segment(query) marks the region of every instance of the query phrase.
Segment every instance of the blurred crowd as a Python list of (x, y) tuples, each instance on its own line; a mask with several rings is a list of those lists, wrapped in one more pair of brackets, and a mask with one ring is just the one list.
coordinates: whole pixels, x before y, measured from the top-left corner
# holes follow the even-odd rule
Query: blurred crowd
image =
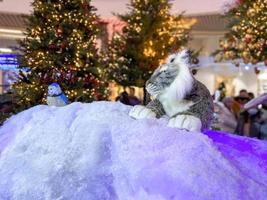
[(11, 94), (9, 93), (5, 93), (0, 95), (0, 126), (5, 120), (6, 119), (11, 115), (14, 110), (14, 102)]
[(114, 100), (119, 101), (122, 103), (126, 105), (130, 105), (133, 106), (141, 104), (141, 100), (137, 97), (136, 97), (135, 93), (135, 89), (134, 87), (130, 87), (129, 89), (129, 93), (125, 90), (119, 94), (119, 96)]
[[(263, 94), (260, 98), (255, 98), (254, 94), (245, 90), (247, 89), (243, 89), (239, 91), (239, 95), (234, 97), (230, 97), (216, 98), (216, 93), (214, 99), (215, 112), (214, 121), (212, 127), (215, 129), (227, 132), (250, 137), (255, 137), (259, 139), (267, 139), (267, 102), (266, 98), (261, 98), (267, 96), (267, 94)], [(260, 99), (261, 101), (257, 100)]]

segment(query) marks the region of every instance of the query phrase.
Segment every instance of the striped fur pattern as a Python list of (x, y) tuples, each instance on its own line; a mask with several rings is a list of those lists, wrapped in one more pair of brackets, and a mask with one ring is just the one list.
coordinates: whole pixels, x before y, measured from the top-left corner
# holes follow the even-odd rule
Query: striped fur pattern
[[(171, 55), (167, 58), (167, 62), (155, 70), (151, 77), (146, 84), (146, 88), (149, 94), (153, 97), (158, 99), (162, 102), (166, 98), (173, 100), (182, 99), (186, 96), (186, 94), (190, 92), (192, 86), (193, 78), (189, 69), (188, 64), (189, 57), (187, 51), (183, 51), (180, 53)], [(179, 86), (179, 89), (176, 87)]]
[(152, 75), (146, 84), (146, 89), (153, 99), (147, 106), (143, 106), (139, 105), (132, 108), (129, 114), (132, 117), (136, 119), (153, 118), (159, 118), (165, 115), (169, 117), (168, 127), (176, 127), (191, 131), (199, 131), (208, 128), (213, 115), (213, 101), (207, 88), (201, 83), (194, 79), (190, 71), (190, 66), (188, 62), (188, 54), (185, 50), (179, 53), (169, 56), (166, 63), (160, 66)]
[(173, 63), (169, 63), (167, 64), (161, 65), (160, 67), (156, 69), (149, 80), (147, 81), (146, 86), (147, 91), (153, 96), (157, 96), (166, 88), (170, 86), (173, 81), (174, 81), (178, 74), (178, 69)]
[(207, 88), (201, 83), (194, 79), (190, 71), (190, 67), (188, 61), (188, 55), (186, 51), (179, 52), (181, 53), (171, 55), (167, 60), (166, 64), (161, 65), (158, 69), (157, 68), (151, 77), (147, 82), (146, 87), (148, 92), (154, 99), (146, 106), (151, 110), (156, 113), (156, 117), (158, 118), (166, 114), (171, 118), (182, 118), (179, 116), (185, 116), (185, 119), (190, 118), (189, 116), (195, 120), (195, 117), (201, 121), (201, 130), (208, 128), (213, 115), (213, 102), (210, 94)]

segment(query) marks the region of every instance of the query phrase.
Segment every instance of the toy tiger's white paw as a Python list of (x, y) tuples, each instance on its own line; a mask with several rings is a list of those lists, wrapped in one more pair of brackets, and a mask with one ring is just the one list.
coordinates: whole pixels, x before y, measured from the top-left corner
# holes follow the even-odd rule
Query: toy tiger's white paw
[(195, 131), (200, 132), (201, 130), (202, 123), (201, 123), (200, 119), (191, 115), (177, 115), (177, 116), (170, 119), (168, 123), (169, 128), (170, 127), (174, 127), (187, 130), (190, 131)]
[(134, 118), (137, 119), (152, 118), (156, 118), (156, 113), (155, 113), (151, 110), (145, 107), (146, 106), (139, 105), (134, 106), (131, 110), (130, 109), (129, 115)]

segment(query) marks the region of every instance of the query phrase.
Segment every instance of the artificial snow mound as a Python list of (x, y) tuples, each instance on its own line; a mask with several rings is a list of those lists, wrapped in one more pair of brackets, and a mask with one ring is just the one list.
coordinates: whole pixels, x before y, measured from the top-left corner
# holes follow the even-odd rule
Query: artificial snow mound
[[(196, 132), (188, 132), (166, 126), (167, 119), (158, 119), (136, 120), (129, 117), (128, 113), (131, 107), (119, 103), (103, 102), (95, 102), (90, 104), (74, 103), (64, 107), (36, 106), (13, 117), (0, 129), (0, 200), (7, 200), (160, 200), (182, 200), (186, 199), (209, 200), (230, 200), (267, 199), (267, 160), (266, 156), (267, 146), (265, 142), (221, 134), (213, 133), (212, 137)], [(243, 150), (235, 147), (233, 140), (250, 146), (252, 150)], [(228, 144), (220, 143), (220, 138), (228, 138)]]

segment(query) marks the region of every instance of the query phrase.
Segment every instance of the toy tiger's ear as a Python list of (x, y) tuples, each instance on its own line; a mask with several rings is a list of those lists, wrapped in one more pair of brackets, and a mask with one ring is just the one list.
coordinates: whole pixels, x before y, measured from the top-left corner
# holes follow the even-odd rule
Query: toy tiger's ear
[(182, 51), (178, 53), (180, 56), (185, 57), (183, 56), (188, 56), (190, 52), (189, 51), (188, 49), (183, 49)]
[(190, 51), (186, 49), (183, 50), (179, 53), (178, 53), (181, 60), (182, 60), (187, 63), (189, 62), (190, 55)]

